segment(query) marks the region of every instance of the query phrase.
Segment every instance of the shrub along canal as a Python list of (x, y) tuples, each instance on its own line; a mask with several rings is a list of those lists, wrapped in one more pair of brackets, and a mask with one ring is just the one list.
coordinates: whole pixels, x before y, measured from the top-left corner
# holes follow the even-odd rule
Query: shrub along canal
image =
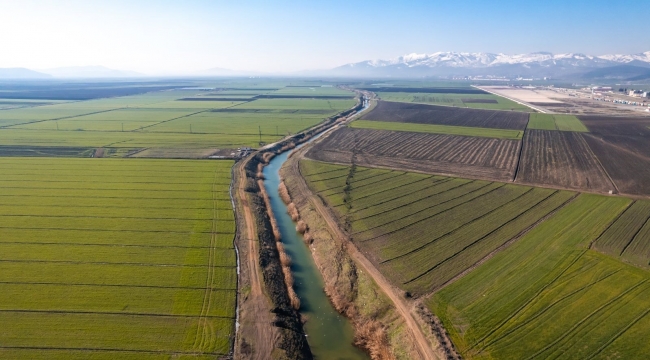
[(292, 259), (291, 269), (294, 277), (294, 288), (301, 301), (300, 312), (307, 320), (305, 327), (310, 347), (315, 358), (322, 359), (368, 359), (367, 355), (353, 345), (354, 332), (349, 320), (337, 312), (333, 307), (324, 291), (324, 284), (321, 274), (315, 264), (308, 247), (303, 240), (302, 236), (295, 229), (296, 225), (287, 213), (287, 207), (281, 199), (279, 194), (278, 187), (280, 182), (279, 171), (282, 165), (288, 159), (289, 150), (272, 159), (268, 166), (264, 168), (263, 173), (265, 177), (264, 185), (269, 196), (273, 212), (277, 220), (285, 249)]

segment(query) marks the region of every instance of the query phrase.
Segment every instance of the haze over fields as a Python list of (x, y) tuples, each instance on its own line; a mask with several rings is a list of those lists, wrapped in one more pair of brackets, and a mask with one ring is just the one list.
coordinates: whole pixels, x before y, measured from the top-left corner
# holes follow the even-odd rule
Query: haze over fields
[[(650, 50), (642, 35), (635, 34), (634, 27), (646, 23), (650, 10), (640, 5), (633, 12), (618, 3), (605, 1), (544, 2), (507, 4), (469, 0), (461, 7), (449, 2), (433, 1), (412, 1), (408, 3), (361, 1), (296, 2), (283, 0), (271, 2), (257, 0), (241, 2), (193, 0), (184, 2), (136, 1), (64, 1), (29, 0), (18, 2), (3, 1), (0, 17), (0, 43), (3, 49), (0, 68), (25, 68), (56, 77), (125, 77), (139, 74), (150, 75), (229, 75), (290, 74), (324, 75), (314, 70), (325, 70), (369, 60), (394, 59), (405, 54), (434, 54), (438, 52), (481, 53), (481, 58), (491, 58), (493, 54), (528, 54), (542, 51), (557, 54), (588, 54), (600, 56), (610, 54), (641, 54)], [(74, 66), (102, 66), (120, 71), (109, 72), (78, 69), (74, 72), (53, 69)], [(2, 70), (0, 77), (38, 77), (38, 74), (24, 74)], [(621, 58), (616, 55), (609, 55), (602, 59), (617, 61)], [(351, 75), (332, 71), (331, 75)]]

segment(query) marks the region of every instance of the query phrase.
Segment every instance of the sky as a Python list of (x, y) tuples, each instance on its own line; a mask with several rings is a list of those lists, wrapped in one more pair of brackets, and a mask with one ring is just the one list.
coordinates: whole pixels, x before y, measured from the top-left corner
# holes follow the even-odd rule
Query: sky
[(187, 74), (215, 67), (245, 71), (284, 72), (330, 68), (353, 62), (374, 59), (388, 59), (411, 53), (432, 53), (438, 51), (487, 52), (512, 54), (540, 51), (559, 53), (574, 52), (596, 55), (615, 53), (636, 53), (650, 50), (647, 26), (650, 16), (650, 8), (639, 1), (564, 0), (526, 1), (457, 1), (307, 0), (300, 1), (222, 0), (155, 0), (94, 0), (90, 1), (0, 0), (0, 67), (22, 67), (37, 69), (71, 66), (101, 65), (116, 69), (137, 71), (147, 75)]

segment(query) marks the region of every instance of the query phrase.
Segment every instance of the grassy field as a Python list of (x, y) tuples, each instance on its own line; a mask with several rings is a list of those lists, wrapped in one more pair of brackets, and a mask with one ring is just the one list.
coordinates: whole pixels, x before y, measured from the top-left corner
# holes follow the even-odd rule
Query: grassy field
[(431, 309), (441, 318), (457, 347), (466, 358), (510, 358), (517, 359), (550, 358), (563, 359), (586, 358), (590, 359), (643, 358), (650, 350), (648, 342), (638, 340), (650, 331), (647, 301), (650, 292), (649, 273), (588, 249), (591, 242), (597, 239), (630, 203), (628, 199), (583, 194), (510, 247), (497, 255), (471, 273), (434, 295), (429, 302)]
[(498, 110), (512, 110), (528, 112), (534, 112), (530, 108), (507, 99), (491, 94), (474, 94), (420, 93), (390, 92), (379, 92), (378, 96), (383, 100), (389, 101), (406, 102), (449, 106)]
[(8, 158), (0, 159), (0, 321), (8, 331), (0, 332), (1, 358), (161, 358), (228, 354), (234, 333), (236, 262), (233, 240), (235, 228), (229, 193), (231, 161)]
[[(223, 87), (211, 91), (186, 89), (160, 91), (130, 96), (66, 102), (39, 102), (39, 106), (26, 106), (0, 110), (0, 145), (97, 147), (114, 147), (132, 149), (151, 147), (229, 148), (243, 146), (258, 147), (260, 141), (269, 143), (312, 126), (337, 113), (354, 106), (353, 93), (330, 87), (285, 87), (286, 83), (267, 88)], [(346, 96), (342, 98), (253, 99), (259, 95), (280, 95), (311, 96)], [(20, 103), (36, 102), (26, 100)]]
[(358, 245), (394, 283), (413, 294), (422, 295), (438, 289), (550, 213), (562, 207), (575, 193), (481, 181), (359, 167), (348, 167), (307, 160), (302, 160), (301, 170), (311, 187), (335, 209), (340, 221)]
[(349, 125), (354, 128), (411, 132), (442, 134), (493, 138), (504, 139), (512, 139), (517, 140), (521, 139), (523, 135), (523, 131), (506, 129), (484, 128), (475, 127), (457, 126), (430, 124), (405, 123), (385, 121), (356, 120)]
[(650, 267), (650, 201), (636, 201), (594, 242), (593, 247), (598, 250), (616, 257), (620, 257), (624, 261), (646, 268)]
[(579, 119), (572, 115), (550, 114), (534, 113), (530, 115), (530, 119), (527, 128), (531, 129), (546, 130), (572, 131), (577, 132), (587, 132), (589, 131)]

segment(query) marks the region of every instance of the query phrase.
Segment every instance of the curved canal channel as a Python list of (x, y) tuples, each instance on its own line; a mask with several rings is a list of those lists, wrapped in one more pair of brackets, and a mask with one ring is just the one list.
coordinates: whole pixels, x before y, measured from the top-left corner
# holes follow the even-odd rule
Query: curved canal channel
[[(353, 345), (354, 331), (348, 319), (336, 311), (324, 291), (324, 283), (321, 275), (301, 234), (296, 231), (296, 225), (288, 214), (286, 206), (280, 197), (278, 189), (280, 182), (279, 170), (287, 159), (290, 151), (286, 151), (274, 157), (263, 170), (264, 179), (264, 185), (270, 199), (272, 209), (277, 221), (285, 250), (292, 259), (291, 271), (294, 277), (294, 289), (301, 300), (300, 311), (301, 315), (306, 319), (305, 328), (311, 350), (315, 358), (320, 359), (346, 360), (369, 359), (368, 355)], [(368, 107), (366, 100), (361, 111)]]
[(286, 161), (290, 151), (286, 151), (272, 159), (263, 171), (265, 178), (264, 185), (269, 196), (273, 212), (276, 218), (286, 252), (290, 255), (292, 262), (291, 268), (294, 278), (294, 288), (301, 301), (300, 312), (306, 320), (305, 328), (311, 350), (316, 359), (368, 359), (367, 355), (352, 344), (354, 335), (353, 329), (348, 319), (337, 312), (333, 307), (324, 291), (324, 284), (321, 274), (315, 264), (308, 247), (303, 240), (303, 236), (294, 229), (296, 225), (288, 214), (286, 206), (280, 197), (278, 189), (280, 182), (279, 171), (282, 165)]

